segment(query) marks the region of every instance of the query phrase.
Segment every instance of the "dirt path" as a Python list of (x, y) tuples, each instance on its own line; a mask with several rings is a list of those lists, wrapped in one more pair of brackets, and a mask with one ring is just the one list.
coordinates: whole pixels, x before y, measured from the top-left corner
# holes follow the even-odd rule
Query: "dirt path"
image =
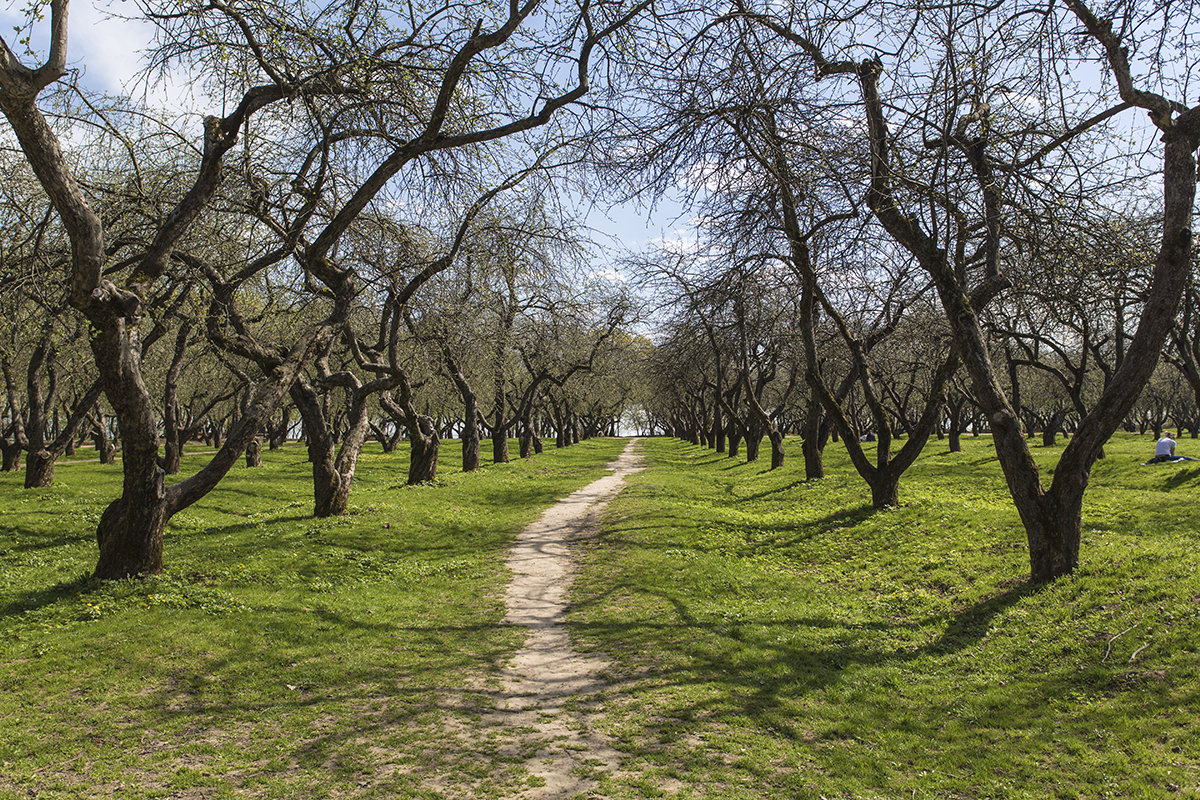
[(606, 664), (574, 652), (564, 625), (567, 608), (566, 595), (573, 571), (569, 547), (570, 541), (593, 534), (604, 507), (621, 489), (625, 476), (643, 469), (635, 438), (609, 467), (616, 471), (561, 500), (520, 533), (507, 562), (514, 575), (506, 595), (506, 622), (528, 628), (528, 640), (505, 671), (499, 710), (488, 721), (515, 733), (513, 750), (527, 755), (526, 769), (545, 782), (524, 793), (529, 798), (566, 798), (587, 790), (593, 781), (588, 776), (596, 770), (613, 771), (619, 766), (619, 756), (589, 724), (586, 715), (589, 697), (604, 686), (597, 676)]

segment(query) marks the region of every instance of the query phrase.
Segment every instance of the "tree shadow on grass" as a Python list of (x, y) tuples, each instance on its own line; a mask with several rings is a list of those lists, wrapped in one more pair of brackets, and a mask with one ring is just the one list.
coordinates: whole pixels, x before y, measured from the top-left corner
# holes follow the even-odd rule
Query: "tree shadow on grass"
[(1184, 485), (1193, 483), (1200, 479), (1200, 465), (1190, 467), (1182, 468), (1167, 478), (1164, 485), (1167, 490), (1172, 490), (1180, 487)]
[[(812, 740), (805, 720), (793, 718), (791, 709), (797, 700), (835, 686), (860, 667), (885, 667), (956, 654), (976, 646), (985, 637), (994, 618), (1038, 589), (1025, 581), (981, 600), (947, 618), (942, 616), (910, 620), (873, 619), (859, 622), (821, 616), (777, 617), (698, 618), (688, 604), (664, 591), (644, 590), (674, 610), (673, 621), (657, 619), (617, 623), (568, 622), (572, 635), (596, 642), (618, 642), (630, 649), (625, 657), (636, 665), (632, 673), (610, 685), (609, 692), (628, 697), (644, 691), (680, 698), (679, 703), (656, 711), (662, 723), (647, 731), (646, 742), (679, 738), (672, 726), (688, 727), (716, 719), (743, 717), (786, 738)], [(641, 662), (642, 642), (670, 643), (674, 663), (664, 668)], [(903, 644), (910, 634), (944, 624), (942, 635), (917, 648)], [(798, 638), (793, 634), (805, 628), (812, 634)], [(600, 595), (588, 603), (604, 602)]]
[(23, 529), (11, 526), (0, 526), (0, 534), (11, 535), (15, 538), (20, 537), (21, 541), (10, 546), (8, 550), (16, 553), (40, 551), (71, 546), (85, 542), (95, 542), (96, 530), (94, 523), (86, 526), (74, 527), (66, 526), (66, 529), (52, 535), (43, 535), (43, 531)]
[(830, 532), (856, 526), (880, 512), (867, 503), (859, 506), (844, 508), (814, 520), (766, 524), (759, 526), (765, 531), (773, 531), (777, 535), (753, 543), (749, 548), (749, 552), (767, 551), (796, 544), (813, 539)]
[(94, 581), (88, 573), (73, 580), (61, 582), (50, 586), (44, 586), (26, 590), (16, 594), (7, 602), (0, 606), (0, 621), (23, 616), (27, 612), (40, 610), (65, 600), (74, 600), (100, 585), (99, 581)]
[(765, 490), (761, 492), (749, 495), (739, 496), (736, 499), (740, 501), (749, 501), (762, 499), (785, 492), (787, 492), (811, 482), (805, 479), (797, 479), (789, 484)]
[(726, 461), (718, 468), (726, 471), (741, 468), (750, 470), (757, 468), (757, 474), (762, 474), (769, 471), (769, 457), (764, 461), (762, 456), (752, 461), (747, 461), (740, 457), (730, 458), (724, 454), (720, 456)]
[[(272, 517), (268, 519), (233, 523), (224, 525), (204, 526), (186, 532), (187, 537), (211, 537), (232, 534), (292, 523), (317, 520), (310, 514), (298, 514), (284, 517)], [(171, 534), (171, 523), (167, 522), (167, 535)], [(233, 515), (237, 512), (223, 511), (221, 513)]]
[(1010, 588), (1002, 593), (983, 598), (974, 604), (954, 614), (939, 638), (922, 649), (930, 654), (940, 654), (957, 652), (976, 644), (985, 638), (993, 620), (1001, 613), (1014, 605), (1021, 600), (1036, 593), (1040, 587), (1030, 581), (1014, 581)]

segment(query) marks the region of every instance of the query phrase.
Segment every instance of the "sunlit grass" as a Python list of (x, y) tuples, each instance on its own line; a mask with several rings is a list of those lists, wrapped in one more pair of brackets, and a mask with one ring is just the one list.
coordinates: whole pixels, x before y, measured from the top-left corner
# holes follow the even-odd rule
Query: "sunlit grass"
[[(1162, 798), (1200, 795), (1200, 591), (1195, 520), (1200, 480), (1195, 464), (1145, 467), (1150, 437), (1119, 437), (1095, 470), (1085, 511), (1082, 565), (1075, 575), (1039, 589), (1028, 586), (1025, 540), (986, 439), (965, 439), (962, 454), (935, 440), (901, 483), (901, 508), (878, 513), (836, 442), (827, 449), (828, 479), (805, 483), (797, 441), (784, 468), (773, 472), (669, 440), (644, 441), (650, 465), (611, 506), (603, 535), (583, 549), (570, 624), (577, 646), (603, 653), (611, 663), (598, 722), (626, 761), (592, 793), (599, 798)], [(457, 442), (446, 442), (438, 485), (404, 487), (404, 454), (365, 453), (348, 517), (313, 520), (308, 466), (299, 447), (267, 454), (261, 471), (238, 467), (212, 496), (174, 519), (167, 533), (167, 573), (144, 581), (90, 583), (96, 520), (120, 483), (119, 467), (79, 463), (61, 469), (56, 487), (26, 492), (17, 473), (0, 479), (0, 798), (205, 797), (515, 798), (535, 782), (510, 731), (488, 726), (497, 673), (523, 641), (503, 624), (504, 559), (514, 533), (554, 499), (600, 476), (623, 442), (597, 441), (467, 475), (454, 472)], [(1043, 465), (1053, 464), (1056, 449), (1034, 448)]]
[[(1037, 590), (1029, 585), (1025, 539), (986, 438), (965, 440), (961, 454), (934, 440), (901, 484), (901, 508), (880, 513), (869, 508), (869, 492), (835, 443), (827, 451), (828, 479), (806, 484), (797, 441), (783, 470), (728, 460), (704, 449), (664, 439), (645, 443), (651, 465), (614, 504), (604, 536), (591, 547), (575, 590), (572, 630), (579, 642), (610, 657), (612, 686), (605, 696), (605, 728), (628, 757), (625, 774), (606, 780), (601, 795), (745, 798), (995, 798), (1196, 796), (1200, 791), (1200, 665), (1200, 588), (1194, 519), (1200, 498), (1200, 471), (1185, 465), (1142, 467), (1152, 450), (1150, 438), (1119, 437), (1095, 471), (1087, 502), (1081, 567), (1074, 575)], [(1055, 449), (1037, 448), (1037, 457), (1051, 465)]]
[(24, 491), (20, 475), (0, 475), (0, 782), (2, 798), (155, 797), (428, 797), (444, 781), (473, 797), (500, 797), (529, 778), (521, 762), (500, 752), (500, 737), (477, 737), (471, 725), (494, 704), (486, 681), (523, 641), (517, 630), (501, 625), (506, 552), (515, 533), (557, 498), (604, 474), (602, 467), (620, 452), (623, 441), (596, 440), (507, 465), (488, 465), (472, 476), (454, 472), (454, 442), (446, 442), (443, 470), (436, 486), (405, 487), (405, 454), (364, 453), (348, 516), (313, 520), (310, 471), (301, 447), (265, 453), (263, 469), (236, 468), (211, 496), (172, 520), (166, 536), (166, 573), (145, 580), (99, 583), (86, 580), (95, 559), (94, 530), (101, 510), (119, 489), (119, 466), (73, 464), (60, 470), (55, 487)]

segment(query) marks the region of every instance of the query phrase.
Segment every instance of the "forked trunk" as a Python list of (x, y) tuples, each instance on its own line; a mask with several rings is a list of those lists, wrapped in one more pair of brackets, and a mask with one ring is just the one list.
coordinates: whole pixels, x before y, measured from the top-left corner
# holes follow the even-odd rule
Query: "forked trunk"
[(356, 389), (352, 391), (346, 429), (338, 445), (331, 429), (322, 399), (305, 379), (299, 377), (290, 388), (291, 397), (301, 414), (308, 432), (308, 451), (312, 466), (314, 493), (314, 516), (320, 518), (346, 514), (358, 458), (369, 431), (366, 396)]
[(26, 467), (24, 485), (26, 489), (46, 487), (53, 485), (54, 474), (55, 456), (45, 448), (29, 451), (26, 458)]
[(318, 460), (314, 460), (314, 518), (325, 518), (345, 514), (348, 509), (348, 502), (351, 490), (351, 481), (343, 481), (341, 474), (335, 469), (317, 469)]

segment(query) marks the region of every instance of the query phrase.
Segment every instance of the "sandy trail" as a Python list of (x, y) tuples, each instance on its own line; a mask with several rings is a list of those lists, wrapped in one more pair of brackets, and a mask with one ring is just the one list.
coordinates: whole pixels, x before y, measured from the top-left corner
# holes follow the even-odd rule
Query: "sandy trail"
[(606, 663), (574, 652), (564, 625), (567, 609), (566, 595), (573, 572), (569, 541), (593, 534), (604, 507), (621, 489), (625, 476), (643, 469), (635, 438), (609, 467), (615, 472), (564, 498), (520, 533), (507, 562), (514, 576), (506, 594), (507, 623), (523, 626), (530, 632), (526, 643), (503, 673), (503, 683), (498, 710), (488, 721), (515, 733), (513, 751), (529, 754), (525, 767), (545, 784), (528, 789), (525, 798), (566, 798), (587, 790), (594, 770), (613, 771), (619, 766), (619, 756), (598, 733), (590, 729), (586, 713), (589, 697), (604, 687), (598, 676)]

